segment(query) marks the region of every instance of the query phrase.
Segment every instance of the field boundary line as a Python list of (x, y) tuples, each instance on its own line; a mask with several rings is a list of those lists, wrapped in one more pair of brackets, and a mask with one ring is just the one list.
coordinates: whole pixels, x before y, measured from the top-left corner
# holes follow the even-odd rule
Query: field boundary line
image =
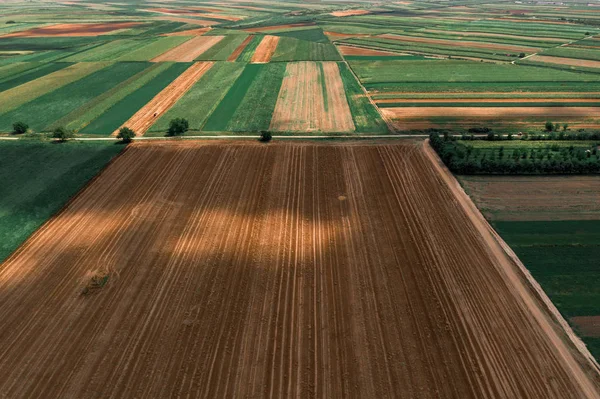
[[(516, 254), (488, 222), (451, 172), (443, 163), (437, 154), (429, 144), (429, 140), (425, 140), (423, 144), (424, 151), (443, 181), (453, 193), (459, 205), (465, 212), (475, 227), (487, 242), (497, 247), (495, 252), (493, 247), (489, 246), (490, 256), (499, 261), (501, 269), (509, 280), (521, 283), (525, 291), (519, 290), (518, 286), (512, 285), (517, 290), (521, 300), (526, 301), (524, 294), (529, 294), (538, 305), (539, 316), (532, 311), (532, 315), (542, 327), (544, 320), (549, 326), (551, 331), (556, 335), (555, 339), (549, 335), (549, 339), (567, 364), (574, 362), (583, 374), (579, 377), (586, 377), (579, 383), (582, 388), (586, 387), (590, 394), (597, 394), (598, 392), (590, 373), (583, 369), (585, 363), (574, 357), (569, 356), (573, 351), (567, 346), (563, 337), (559, 335), (556, 327), (560, 327), (560, 332), (565, 334), (572, 345), (587, 363), (588, 368), (600, 376), (600, 366), (581, 339), (575, 333), (542, 288)], [(576, 378), (577, 371), (574, 364), (569, 364)], [(509, 268), (503, 266), (502, 257), (508, 261)], [(517, 280), (511, 279), (510, 274), (514, 274)], [(560, 349), (560, 343), (566, 346)], [(535, 309), (529, 306), (531, 311)]]

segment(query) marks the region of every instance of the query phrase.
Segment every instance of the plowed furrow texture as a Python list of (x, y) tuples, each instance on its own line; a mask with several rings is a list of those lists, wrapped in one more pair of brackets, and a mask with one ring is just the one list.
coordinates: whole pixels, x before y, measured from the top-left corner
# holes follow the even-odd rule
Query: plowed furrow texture
[[(345, 397), (368, 398), (412, 397), (425, 398), (599, 398), (599, 378), (524, 280), (514, 279), (518, 269), (487, 241), (420, 146), (413, 144), (224, 143), (217, 142), (135, 143), (0, 267), (0, 397), (21, 398), (163, 398), (182, 397), (205, 398), (322, 398)], [(107, 285), (82, 295), (92, 275), (109, 275)]]

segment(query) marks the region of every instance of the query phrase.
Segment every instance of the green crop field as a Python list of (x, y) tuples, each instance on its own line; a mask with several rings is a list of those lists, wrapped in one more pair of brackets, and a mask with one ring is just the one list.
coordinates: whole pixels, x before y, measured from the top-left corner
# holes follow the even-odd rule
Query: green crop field
[(0, 142), (0, 213), (0, 261), (5, 259), (32, 233), (54, 214), (112, 159), (124, 147), (110, 143), (73, 143), (57, 144), (46, 142), (25, 141), (9, 142)]

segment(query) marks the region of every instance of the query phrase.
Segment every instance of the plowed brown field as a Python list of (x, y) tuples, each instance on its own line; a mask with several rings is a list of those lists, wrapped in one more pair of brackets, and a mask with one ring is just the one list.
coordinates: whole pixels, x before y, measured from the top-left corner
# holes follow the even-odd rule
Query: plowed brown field
[(257, 47), (251, 59), (251, 63), (266, 63), (270, 61), (275, 51), (281, 37), (277, 36), (265, 35)]
[(400, 53), (396, 53), (385, 51), (371, 49), (344, 45), (339, 45), (338, 49), (342, 55), (347, 55), (370, 56), (392, 56), (401, 55)]
[[(149, 128), (166, 112), (210, 69), (214, 64), (214, 62), (197, 62), (191, 66), (186, 70), (143, 107), (139, 110), (126, 122), (121, 126), (126, 126), (133, 130), (139, 136), (144, 135)], [(113, 136), (117, 135), (119, 128), (113, 132)]]
[[(551, 317), (514, 264), (485, 237), (423, 150), (413, 144), (388, 145), (262, 144), (180, 142), (133, 145), (55, 218), (45, 225), (0, 267), (0, 396), (14, 398), (244, 397), (471, 398), (598, 398), (598, 377)], [(100, 271), (109, 275), (108, 283), (91, 295), (79, 295), (91, 275)]]
[(331, 132), (348, 132), (356, 130), (347, 101), (337, 62), (322, 62), (322, 69), (317, 62), (296, 62), (287, 64), (286, 70), (270, 125), (270, 130), (274, 131)]
[(577, 66), (593, 68), (600, 68), (600, 61), (595, 61), (579, 59), (560, 57), (549, 56), (539, 55), (535, 55), (531, 57), (528, 60), (535, 61), (556, 64), (572, 66)]
[(167, 61), (180, 62), (190, 62), (195, 60), (199, 56), (209, 49), (224, 38), (224, 36), (196, 36), (176, 47), (152, 59), (153, 62), (163, 62)]
[(140, 24), (140, 22), (121, 22), (119, 23), (95, 23), (73, 24), (60, 24), (38, 28), (2, 35), (2, 38), (17, 37), (59, 37), (82, 36), (97, 36), (123, 29), (127, 29)]

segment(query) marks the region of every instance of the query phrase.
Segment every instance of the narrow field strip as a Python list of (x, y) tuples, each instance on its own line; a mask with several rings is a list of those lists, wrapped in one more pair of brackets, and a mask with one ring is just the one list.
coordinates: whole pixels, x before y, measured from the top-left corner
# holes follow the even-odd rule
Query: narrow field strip
[[(357, 143), (352, 144), (195, 142), (134, 143), (59, 214), (36, 232), (0, 268), (0, 393), (9, 398), (56, 397), (119, 397), (162, 398), (283, 397), (440, 398), (598, 398), (600, 383), (597, 374), (538, 295), (537, 288), (458, 196), (457, 190), (423, 148), (410, 143), (393, 144)], [(80, 294), (93, 275), (108, 275), (107, 284), (89, 296)], [(44, 370), (44, 379), (31, 378)]]
[(279, 42), (280, 38), (279, 36), (266, 35), (257, 47), (251, 59), (251, 63), (268, 63), (271, 59), (274, 53)]
[(394, 34), (383, 34), (378, 37), (406, 42), (434, 44), (483, 49), (490, 49), (508, 51), (532, 53), (540, 51), (540, 48), (525, 46), (511, 45), (495, 43), (478, 42), (474, 41), (455, 40), (437, 39), (425, 37), (400, 35)]
[(55, 37), (84, 36), (96, 36), (110, 33), (119, 30), (130, 28), (140, 24), (140, 22), (120, 22), (116, 23), (60, 24), (59, 24), (26, 30), (4, 35), (1, 38), (24, 37)]
[(319, 63), (313, 62), (297, 62), (288, 64), (275, 109), (271, 122), (270, 130), (274, 131), (331, 132), (343, 132), (354, 131), (355, 128), (340, 75), (337, 63), (333, 62), (322, 62), (322, 70)]
[(56, 89), (75, 81), (83, 78), (109, 65), (109, 61), (99, 63), (78, 63), (23, 84), (5, 91), (0, 95), (0, 115), (19, 107), (24, 104)]
[(227, 61), (232, 62), (236, 61), (237, 59), (244, 50), (248, 44), (252, 41), (253, 37), (251, 34), (250, 36), (246, 37), (242, 43), (235, 49), (227, 59)]
[(2, 92), (34, 80), (42, 77), (67, 67), (72, 64), (66, 63), (49, 63), (47, 64), (42, 64), (35, 68), (27, 70), (21, 73), (13, 75), (9, 78), (3, 81), (0, 81), (0, 92)]
[(195, 60), (199, 56), (209, 49), (224, 38), (224, 36), (196, 36), (176, 47), (152, 59), (152, 62), (163, 62), (167, 61), (180, 62), (190, 62)]
[[(137, 135), (144, 135), (156, 120), (166, 112), (201, 78), (201, 76), (213, 66), (214, 62), (197, 62), (190, 67), (171, 83), (148, 103), (137, 112), (127, 121), (123, 125), (135, 131)], [(118, 129), (113, 132), (113, 136), (118, 133)]]
[(211, 30), (211, 28), (197, 28), (195, 29), (191, 29), (182, 31), (166, 33), (164, 36), (201, 36), (207, 32)]
[(523, 107), (400, 107), (382, 108), (381, 110), (384, 115), (393, 119), (406, 118), (421, 118), (438, 117), (442, 116), (446, 117), (467, 118), (480, 118), (484, 119), (497, 118), (515, 119), (530, 117), (551, 117), (558, 118), (563, 117), (586, 118), (598, 118), (600, 115), (600, 107), (531, 107), (525, 106)]
[(594, 68), (600, 68), (600, 61), (587, 60), (581, 59), (569, 58), (552, 56), (538, 55), (534, 55), (526, 59), (529, 61), (534, 61), (562, 65), (574, 66)]

